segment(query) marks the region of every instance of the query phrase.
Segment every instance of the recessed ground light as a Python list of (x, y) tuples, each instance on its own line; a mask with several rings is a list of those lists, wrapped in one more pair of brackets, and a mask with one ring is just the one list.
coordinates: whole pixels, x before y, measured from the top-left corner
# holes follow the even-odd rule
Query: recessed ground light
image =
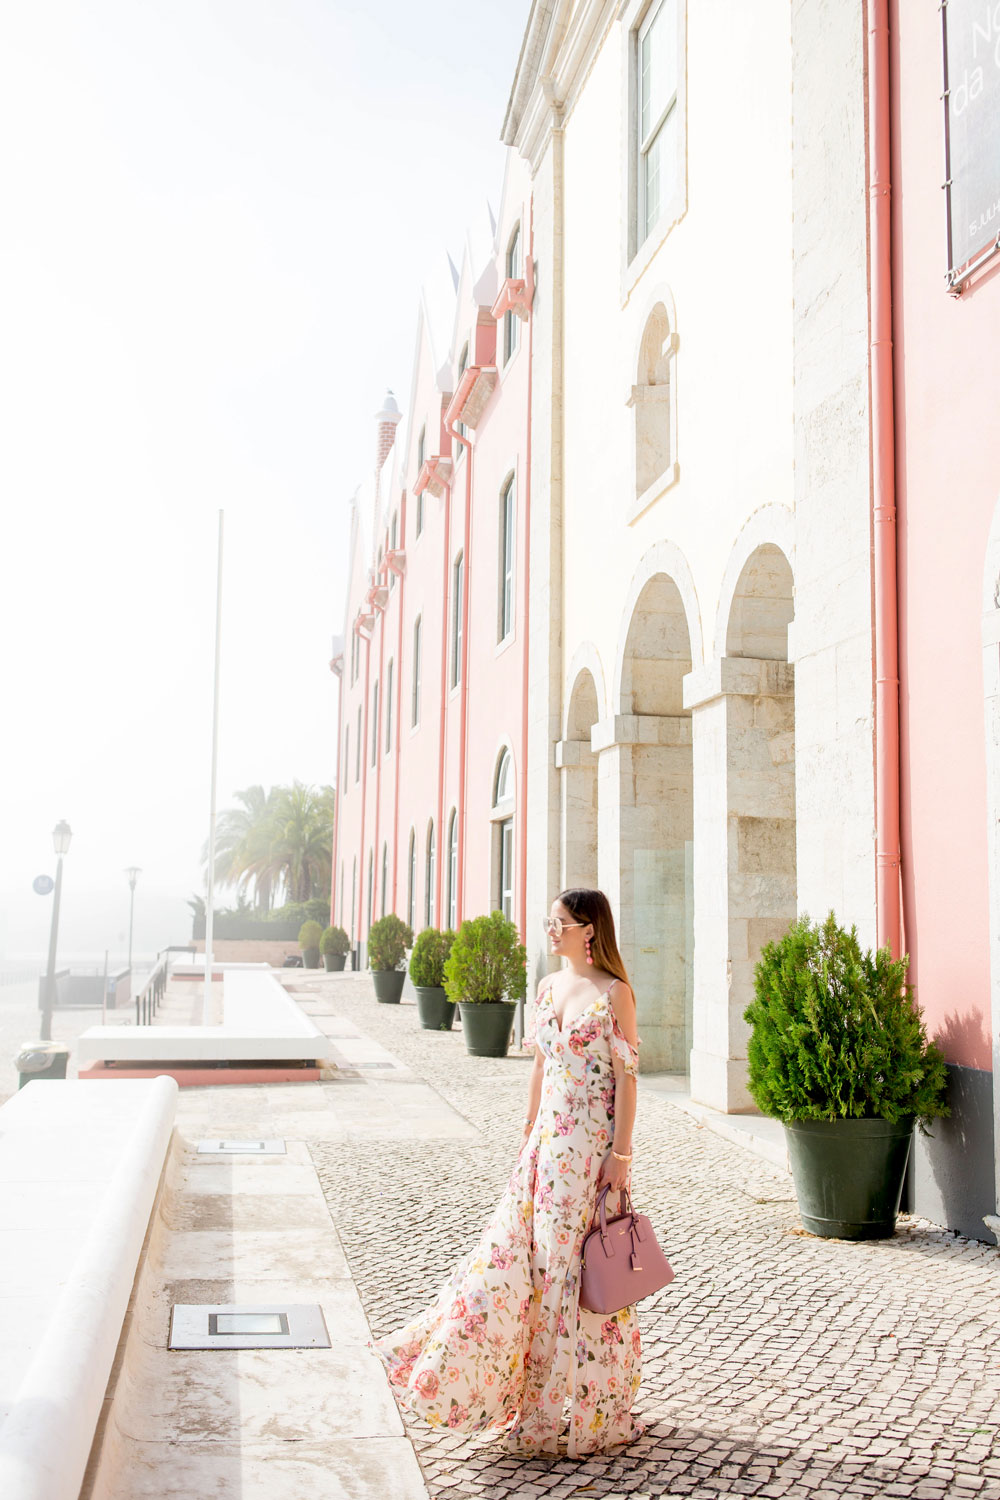
[(332, 1347), (322, 1310), (318, 1304), (252, 1305), (204, 1305), (176, 1304), (172, 1309), (168, 1345), (169, 1349), (224, 1349)]
[(198, 1154), (251, 1154), (255, 1155), (270, 1154), (286, 1154), (286, 1148), (284, 1139), (212, 1139), (198, 1141)]

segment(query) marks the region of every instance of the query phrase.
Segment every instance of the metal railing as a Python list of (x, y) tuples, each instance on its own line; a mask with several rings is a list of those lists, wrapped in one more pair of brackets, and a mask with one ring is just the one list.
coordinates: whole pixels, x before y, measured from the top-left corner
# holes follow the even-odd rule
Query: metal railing
[(166, 990), (169, 970), (169, 952), (165, 952), (160, 958), (135, 1002), (136, 1010), (136, 1025), (145, 1025), (150, 1023)]

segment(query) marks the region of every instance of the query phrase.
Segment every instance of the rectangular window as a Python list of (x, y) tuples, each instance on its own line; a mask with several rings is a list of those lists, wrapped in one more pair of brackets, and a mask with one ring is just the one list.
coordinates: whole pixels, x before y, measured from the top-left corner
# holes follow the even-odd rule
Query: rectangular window
[[(511, 358), (517, 347), (518, 341), (519, 319), (509, 310), (504, 316), (504, 359), (505, 363)], [(520, 227), (514, 233), (507, 252), (505, 273), (508, 279), (517, 279), (521, 278)]]
[(645, 240), (676, 192), (678, 184), (679, 111), (678, 106), (678, 25), (677, 0), (659, 0), (650, 9), (637, 34), (637, 87), (636, 91), (638, 244)]
[(414, 728), (419, 724), (420, 710), (421, 670), (421, 619), (419, 616), (413, 626), (413, 676), (411, 724)]
[(344, 753), (343, 774), (343, 792), (346, 797), (349, 772), (350, 727), (349, 724), (345, 731)]
[(513, 631), (514, 536), (514, 481), (512, 477), (505, 487), (501, 497), (500, 516), (498, 641), (504, 641)]
[(389, 753), (392, 746), (393, 692), (394, 661), (390, 660), (387, 671), (386, 684), (386, 695), (384, 712), (385, 724), (385, 753)]
[(372, 686), (372, 704), (371, 708), (372, 718), (371, 751), (371, 765), (375, 767), (377, 756), (378, 732), (379, 685), (377, 679)]
[(502, 821), (500, 827), (499, 909), (508, 920), (513, 920), (513, 880), (514, 876), (513, 845), (513, 818)]
[(356, 754), (355, 777), (356, 782), (360, 781), (362, 745), (362, 711), (359, 705), (357, 719), (356, 748)]
[(451, 687), (457, 686), (461, 680), (462, 654), (464, 563), (463, 555), (459, 554), (454, 565), (453, 572), (452, 668), (451, 673)]
[(423, 525), (423, 513), (424, 491), (421, 491), (416, 498), (416, 519), (415, 532), (418, 537), (422, 533)]

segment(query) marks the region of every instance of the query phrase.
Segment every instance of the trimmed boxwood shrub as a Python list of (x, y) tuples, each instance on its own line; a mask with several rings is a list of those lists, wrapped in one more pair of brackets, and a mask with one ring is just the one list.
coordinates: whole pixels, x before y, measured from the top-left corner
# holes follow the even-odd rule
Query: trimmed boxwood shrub
[(517, 1000), (525, 995), (527, 953), (518, 936), (517, 928), (498, 910), (487, 915), (465, 920), (460, 925), (444, 968), (444, 984), (449, 1000), (477, 1003)]
[(368, 954), (370, 968), (374, 971), (388, 971), (397, 970), (405, 964), (406, 951), (413, 943), (413, 930), (394, 913), (388, 913), (373, 923), (368, 936)]
[(440, 931), (429, 926), (418, 934), (414, 943), (409, 966), (410, 979), (416, 987), (444, 988), (444, 967), (455, 939), (455, 933), (450, 930)]
[(763, 1113), (787, 1121), (874, 1117), (893, 1122), (912, 1114), (925, 1135), (929, 1120), (951, 1113), (945, 1101), (947, 1073), (943, 1052), (928, 1036), (906, 975), (908, 955), (894, 961), (888, 947), (862, 953), (854, 925), (847, 933), (831, 911), (822, 926), (812, 926), (804, 912), (781, 939), (763, 946), (755, 971), (755, 998), (743, 1015), (753, 1029), (748, 1044), (749, 1091)]
[(320, 943), (320, 950), (323, 955), (346, 955), (350, 949), (350, 941), (346, 932), (340, 926), (330, 925), (323, 931)]

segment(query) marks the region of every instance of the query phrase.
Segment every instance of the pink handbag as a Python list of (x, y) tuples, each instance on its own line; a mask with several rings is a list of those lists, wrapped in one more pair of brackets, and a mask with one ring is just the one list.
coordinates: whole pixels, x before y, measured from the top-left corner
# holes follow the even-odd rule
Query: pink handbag
[(619, 1190), (619, 1215), (609, 1220), (606, 1215), (606, 1200), (611, 1188), (607, 1185), (599, 1194), (594, 1217), (601, 1222), (586, 1234), (582, 1248), (579, 1305), (587, 1311), (605, 1314), (615, 1313), (660, 1290), (672, 1281), (674, 1273), (657, 1242), (648, 1217), (633, 1211), (626, 1187)]

